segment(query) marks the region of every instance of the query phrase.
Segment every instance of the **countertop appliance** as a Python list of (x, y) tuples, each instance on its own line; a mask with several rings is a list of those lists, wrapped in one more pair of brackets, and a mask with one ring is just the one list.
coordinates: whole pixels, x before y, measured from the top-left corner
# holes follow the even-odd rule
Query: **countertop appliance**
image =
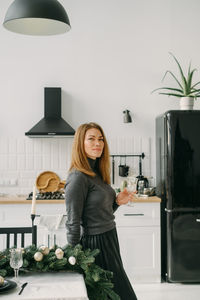
[[(65, 193), (61, 191), (57, 191), (55, 192), (47, 192), (43, 193), (39, 192), (36, 194), (36, 200), (44, 200), (55, 199), (62, 200), (60, 199), (65, 199)], [(26, 199), (27, 200), (32, 200), (33, 192), (31, 192)]]
[(173, 109), (156, 118), (156, 175), (157, 189), (156, 194), (162, 198), (161, 207), (161, 268), (162, 280), (170, 282), (180, 282), (185, 283), (194, 282), (200, 282), (200, 138), (199, 134), (200, 122), (200, 110), (191, 111), (187, 110), (178, 111)]
[(137, 178), (136, 191), (138, 191), (139, 187), (139, 182), (142, 181), (144, 186), (142, 187), (147, 188), (149, 187), (149, 183), (147, 178), (142, 175), (142, 157), (139, 157), (139, 175), (135, 178)]
[(44, 90), (44, 118), (43, 118), (34, 126), (27, 132), (24, 134), (30, 137), (43, 137), (74, 136), (75, 132), (75, 131), (61, 116), (61, 88), (59, 87), (45, 87)]

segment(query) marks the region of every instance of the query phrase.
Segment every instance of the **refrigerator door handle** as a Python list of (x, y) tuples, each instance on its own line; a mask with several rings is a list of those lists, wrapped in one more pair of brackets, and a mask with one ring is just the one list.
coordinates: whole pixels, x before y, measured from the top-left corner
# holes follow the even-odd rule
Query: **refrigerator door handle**
[(200, 222), (200, 219), (196, 219), (197, 222)]
[(165, 208), (165, 211), (170, 213), (171, 211), (172, 213), (172, 210)]

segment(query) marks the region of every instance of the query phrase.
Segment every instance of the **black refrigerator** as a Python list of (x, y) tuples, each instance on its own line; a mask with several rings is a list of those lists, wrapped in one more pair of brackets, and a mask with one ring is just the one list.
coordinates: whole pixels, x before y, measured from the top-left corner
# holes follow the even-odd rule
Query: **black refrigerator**
[(196, 282), (200, 282), (200, 110), (188, 111), (190, 110), (171, 110), (156, 118), (156, 181), (157, 195), (161, 197), (161, 275), (163, 281), (189, 283)]

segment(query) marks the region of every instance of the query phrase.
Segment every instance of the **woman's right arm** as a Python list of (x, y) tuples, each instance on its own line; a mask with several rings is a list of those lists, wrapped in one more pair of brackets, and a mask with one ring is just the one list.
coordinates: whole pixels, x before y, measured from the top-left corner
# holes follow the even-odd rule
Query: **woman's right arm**
[(87, 196), (88, 188), (88, 181), (86, 175), (78, 171), (77, 171), (70, 173), (67, 179), (65, 187), (66, 210), (67, 214), (66, 228), (67, 230), (67, 239), (68, 243), (74, 246), (80, 242), (80, 225), (85, 201)]

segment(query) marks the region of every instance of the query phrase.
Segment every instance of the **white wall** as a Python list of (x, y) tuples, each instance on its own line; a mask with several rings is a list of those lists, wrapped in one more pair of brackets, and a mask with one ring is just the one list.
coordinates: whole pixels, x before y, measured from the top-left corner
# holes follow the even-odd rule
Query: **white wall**
[[(12, 33), (0, 26), (0, 84), (1, 88), (0, 101), (1, 105), (0, 114), (0, 136), (3, 142), (6, 138), (18, 140), (24, 138), (24, 133), (43, 117), (43, 87), (48, 86), (62, 86), (62, 115), (75, 129), (83, 122), (94, 121), (102, 125), (112, 145), (120, 139), (125, 139), (127, 143), (134, 137), (136, 142), (142, 139), (151, 143), (147, 151), (148, 166), (146, 172), (150, 175), (155, 176), (155, 158), (154, 135), (155, 116), (169, 110), (179, 108), (178, 100), (155, 94), (150, 94), (152, 90), (162, 85), (161, 78), (167, 69), (177, 72), (176, 66), (168, 52), (173, 51), (185, 69), (192, 59), (192, 66), (199, 69), (195, 75), (197, 80), (200, 75), (200, 47), (199, 39), (200, 23), (199, 13), (200, 9), (200, 0), (81, 0), (60, 0), (68, 13), (72, 28), (68, 33), (58, 36), (43, 37), (25, 36)], [(2, 24), (7, 9), (12, 0), (0, 0), (0, 19)], [(132, 112), (133, 124), (123, 124), (123, 109), (128, 109)], [(7, 169), (1, 161), (0, 166), (0, 174), (5, 177)], [(131, 146), (126, 151), (137, 151), (137, 146)], [(59, 148), (54, 148), (54, 155), (59, 155)], [(194, 109), (200, 109), (200, 104), (196, 101)], [(168, 77), (165, 84), (169, 84), (172, 80)], [(20, 172), (19, 165), (15, 171)], [(34, 174), (41, 170), (40, 167)]]

